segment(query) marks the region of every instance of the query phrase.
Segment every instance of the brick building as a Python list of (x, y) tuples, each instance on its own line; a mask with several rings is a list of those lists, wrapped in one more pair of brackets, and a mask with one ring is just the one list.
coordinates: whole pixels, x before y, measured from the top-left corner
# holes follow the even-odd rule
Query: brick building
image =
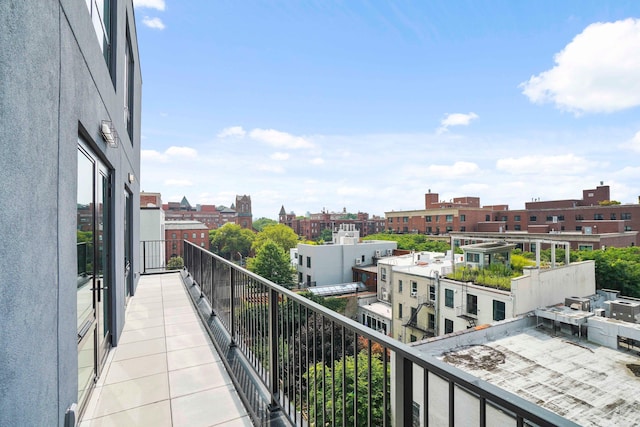
[[(387, 230), (399, 233), (414, 233), (435, 235), (454, 233), (473, 233), (477, 238), (486, 237), (499, 238), (506, 235), (515, 236), (523, 234), (545, 236), (553, 235), (556, 239), (570, 242), (572, 249), (599, 249), (609, 246), (622, 247), (639, 245), (638, 234), (640, 230), (640, 204), (612, 204), (610, 197), (610, 188), (602, 184), (594, 189), (585, 189), (581, 199), (546, 201), (535, 200), (525, 203), (525, 209), (510, 211), (507, 205), (480, 206), (480, 200), (476, 197), (460, 197), (448, 202), (438, 200), (438, 194), (429, 192), (425, 196), (425, 209), (419, 210), (386, 212)], [(524, 250), (531, 250), (525, 245)]]
[(207, 226), (199, 221), (180, 220), (178, 221), (165, 221), (165, 251), (167, 260), (175, 256), (182, 256), (183, 250), (183, 245), (182, 241), (186, 240), (204, 248), (208, 248), (209, 244), (209, 230)]
[(315, 240), (319, 238), (324, 230), (329, 228), (332, 232), (339, 229), (342, 224), (354, 224), (361, 237), (385, 231), (385, 219), (379, 216), (374, 215), (371, 219), (368, 213), (358, 212), (354, 218), (343, 209), (342, 213), (329, 212), (324, 210), (319, 213), (312, 214), (308, 217), (296, 217), (294, 212), (287, 213), (283, 205), (279, 213), (279, 223), (287, 225), (297, 234), (304, 237), (309, 240)]
[(420, 210), (385, 212), (386, 222), (386, 229), (398, 233), (414, 233), (434, 235), (444, 234), (454, 231), (478, 231), (478, 224), (487, 221), (491, 221), (492, 213), (496, 210), (508, 210), (508, 205), (490, 206), (480, 207), (480, 199), (476, 197), (463, 197), (455, 198), (451, 201), (439, 201), (439, 194), (429, 191), (425, 196), (425, 208)]
[(244, 228), (252, 229), (252, 215), (251, 200), (250, 196), (244, 195), (242, 196), (236, 196), (236, 202), (229, 207), (210, 205), (200, 205), (192, 206), (185, 197), (179, 202), (172, 202), (162, 205), (167, 220), (177, 221), (181, 220), (198, 221), (206, 225), (210, 230), (219, 228), (228, 222), (237, 224)]

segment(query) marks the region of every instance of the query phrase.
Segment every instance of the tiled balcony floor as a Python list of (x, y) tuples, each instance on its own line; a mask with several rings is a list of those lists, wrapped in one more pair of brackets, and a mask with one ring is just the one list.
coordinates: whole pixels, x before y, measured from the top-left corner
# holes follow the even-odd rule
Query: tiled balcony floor
[(213, 345), (200, 320), (182, 283), (179, 273), (141, 276), (136, 294), (130, 301), (127, 308), (125, 326), (119, 345), (110, 351), (103, 373), (97, 383), (79, 427), (114, 426), (152, 426), (156, 427), (173, 426), (252, 426), (251, 422)]

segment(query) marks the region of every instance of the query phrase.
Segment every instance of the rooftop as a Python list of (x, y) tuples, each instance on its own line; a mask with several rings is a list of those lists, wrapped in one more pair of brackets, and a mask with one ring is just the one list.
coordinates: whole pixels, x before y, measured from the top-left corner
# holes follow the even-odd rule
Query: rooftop
[(634, 354), (615, 350), (565, 336), (555, 336), (532, 327), (506, 336), (502, 333), (497, 334), (481, 343), (461, 345), (464, 341), (461, 334), (456, 339), (457, 346), (445, 351), (446, 340), (440, 340), (430, 349), (428, 344), (418, 348), (452, 365), (584, 426), (606, 426), (637, 425), (640, 390), (640, 379), (631, 371), (640, 364), (640, 359)]

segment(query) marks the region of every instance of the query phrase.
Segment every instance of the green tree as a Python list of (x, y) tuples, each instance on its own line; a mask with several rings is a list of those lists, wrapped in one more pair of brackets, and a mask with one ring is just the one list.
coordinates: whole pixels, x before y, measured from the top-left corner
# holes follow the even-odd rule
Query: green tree
[(605, 288), (619, 290), (624, 296), (640, 297), (640, 247), (634, 247), (620, 248), (610, 247), (605, 250), (583, 251), (579, 251), (572, 253), (572, 259), (576, 261), (590, 260), (594, 260), (595, 266), (596, 285), (598, 289)]
[(183, 258), (179, 256), (175, 256), (175, 257), (170, 258), (167, 264), (167, 269), (171, 270), (174, 269), (179, 269), (183, 268), (184, 264)]
[(239, 252), (244, 258), (248, 256), (253, 242), (255, 238), (255, 233), (248, 229), (244, 229), (239, 225), (231, 223), (227, 223), (215, 230), (209, 231), (211, 250), (215, 253), (227, 259), (234, 259)]
[(292, 287), (294, 271), (290, 262), (289, 255), (276, 243), (270, 240), (266, 240), (258, 250), (255, 257), (248, 260), (247, 264), (247, 268), (251, 271), (277, 284), (283, 285), (287, 287)]
[[(346, 413), (346, 425), (368, 426), (373, 425), (378, 426), (383, 425), (384, 407), (384, 365), (378, 355), (371, 355), (371, 378), (369, 378), (369, 363), (367, 351), (363, 350), (358, 353), (357, 358), (357, 373), (356, 373), (354, 356), (348, 356), (336, 362), (332, 368), (319, 363), (310, 366), (305, 376), (309, 392), (308, 415), (311, 425), (317, 419), (317, 425), (342, 425), (343, 413)], [(354, 424), (354, 399), (357, 386), (357, 419)], [(387, 364), (387, 378), (390, 378), (390, 365)], [(370, 423), (367, 415), (370, 409), (372, 413), (372, 418)], [(371, 393), (371, 407), (369, 407), (368, 398)], [(335, 409), (335, 422), (331, 417)], [(343, 385), (343, 371), (346, 379)], [(346, 400), (343, 408), (343, 396)], [(391, 420), (387, 417), (387, 426)]]
[(284, 224), (274, 224), (272, 225), (268, 225), (264, 227), (263, 231), (257, 234), (252, 246), (253, 251), (257, 254), (259, 250), (266, 242), (270, 240), (278, 245), (288, 254), (289, 250), (297, 245), (299, 238), (291, 228)]
[(318, 239), (319, 241), (330, 242), (333, 240), (333, 234), (331, 230), (332, 229), (326, 228), (322, 230)]
[[(451, 248), (449, 241), (431, 240), (426, 235), (416, 234), (401, 234), (379, 233), (364, 237), (363, 240), (378, 240), (395, 241), (398, 245), (398, 249), (405, 250), (436, 252), (446, 253)], [(456, 253), (462, 253), (461, 248), (456, 248)]]
[(278, 224), (278, 222), (272, 219), (271, 219), (263, 217), (253, 221), (252, 225), (255, 230), (259, 232), (263, 230), (265, 226)]

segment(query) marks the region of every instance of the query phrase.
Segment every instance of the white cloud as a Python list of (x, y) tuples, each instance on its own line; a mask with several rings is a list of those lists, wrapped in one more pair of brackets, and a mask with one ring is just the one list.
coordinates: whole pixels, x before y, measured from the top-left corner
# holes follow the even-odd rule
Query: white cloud
[(304, 138), (292, 135), (288, 133), (279, 131), (272, 129), (254, 129), (250, 132), (249, 136), (254, 139), (268, 144), (275, 147), (292, 149), (309, 148), (313, 148), (313, 144)]
[(640, 153), (640, 131), (638, 131), (635, 135), (628, 143), (621, 146), (621, 148), (627, 148)]
[(155, 150), (141, 150), (141, 156), (142, 160), (154, 162), (160, 162), (164, 163), (168, 162), (172, 158), (180, 157), (187, 158), (196, 158), (198, 155), (196, 150), (192, 148), (188, 147), (183, 147), (171, 146), (163, 153), (159, 152)]
[(169, 179), (164, 181), (165, 186), (191, 186), (194, 184), (190, 181), (185, 179)]
[(263, 164), (258, 167), (258, 170), (266, 172), (270, 172), (274, 173), (281, 174), (285, 172), (285, 170), (282, 166), (270, 164), (269, 165)]
[(165, 1), (163, 0), (133, 0), (134, 6), (134, 7), (139, 8), (145, 8), (156, 9), (162, 11), (166, 10), (165, 9)]
[(286, 160), (290, 158), (290, 157), (289, 153), (275, 152), (277, 153), (273, 153), (270, 157), (272, 160)]
[(467, 114), (461, 113), (457, 113), (447, 114), (445, 118), (441, 122), (441, 126), (438, 128), (437, 133), (440, 134), (447, 132), (449, 127), (454, 126), (468, 126), (472, 120), (476, 120), (479, 116), (473, 112)]
[(246, 133), (246, 131), (240, 126), (234, 126), (223, 129), (217, 136), (218, 138), (233, 137), (244, 137)]
[(167, 156), (186, 157), (191, 158), (195, 158), (199, 155), (195, 149), (189, 147), (185, 147), (171, 146), (165, 152)]
[(457, 177), (475, 174), (479, 171), (479, 166), (477, 164), (470, 162), (458, 161), (451, 165), (432, 165), (428, 168), (430, 173), (442, 178), (453, 177)]
[(153, 17), (145, 16), (142, 21), (144, 25), (145, 25), (150, 28), (162, 30), (165, 29), (165, 26), (161, 19), (157, 17)]
[(496, 167), (499, 170), (514, 174), (562, 175), (565, 174), (578, 174), (589, 170), (595, 163), (573, 154), (566, 154), (564, 155), (530, 155), (517, 158), (506, 158), (497, 160)]
[(524, 94), (534, 103), (554, 103), (557, 108), (578, 114), (586, 112), (612, 112), (640, 105), (640, 19), (629, 18), (621, 21), (591, 24), (581, 33), (576, 36), (564, 49), (555, 55), (554, 59), (556, 66), (533, 77), (520, 85)]
[(322, 158), (318, 157), (309, 161), (309, 163), (316, 165), (321, 165), (325, 163), (324, 159)]

